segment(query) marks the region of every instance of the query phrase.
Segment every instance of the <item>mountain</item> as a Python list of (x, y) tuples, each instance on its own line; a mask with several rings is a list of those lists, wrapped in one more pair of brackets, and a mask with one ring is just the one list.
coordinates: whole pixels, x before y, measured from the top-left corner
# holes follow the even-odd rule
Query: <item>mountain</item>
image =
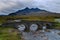
[(8, 14), (11, 15), (24, 15), (37, 12), (45, 11), (46, 10), (42, 10), (38, 8), (33, 8), (29, 9), (27, 6), (25, 9), (19, 10), (13, 13)]

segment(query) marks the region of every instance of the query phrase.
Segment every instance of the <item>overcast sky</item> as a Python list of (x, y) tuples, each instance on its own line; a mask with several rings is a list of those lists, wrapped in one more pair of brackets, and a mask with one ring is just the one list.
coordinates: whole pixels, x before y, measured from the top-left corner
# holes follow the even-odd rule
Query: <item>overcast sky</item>
[(60, 13), (60, 0), (0, 0), (0, 15), (7, 15), (12, 12), (14, 12), (20, 9), (24, 9), (26, 7), (32, 8), (36, 8), (37, 6), (37, 8), (49, 11), (54, 12)]

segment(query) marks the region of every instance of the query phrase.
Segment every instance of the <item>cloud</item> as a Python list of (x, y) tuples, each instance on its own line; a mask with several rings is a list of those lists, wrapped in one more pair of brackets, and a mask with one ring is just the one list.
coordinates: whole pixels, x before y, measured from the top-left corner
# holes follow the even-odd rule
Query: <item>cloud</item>
[(6, 15), (13, 12), (17, 11), (17, 10), (25, 8), (25, 7), (34, 8), (38, 7), (38, 8), (49, 11), (54, 12), (60, 13), (60, 1), (58, 0), (0, 0), (0, 15), (6, 14), (4, 15)]
[(3, 15), (3, 14), (6, 15), (12, 12), (14, 12), (18, 10), (19, 9), (21, 9), (25, 7), (22, 5), (25, 5), (16, 0), (0, 0), (0, 14)]

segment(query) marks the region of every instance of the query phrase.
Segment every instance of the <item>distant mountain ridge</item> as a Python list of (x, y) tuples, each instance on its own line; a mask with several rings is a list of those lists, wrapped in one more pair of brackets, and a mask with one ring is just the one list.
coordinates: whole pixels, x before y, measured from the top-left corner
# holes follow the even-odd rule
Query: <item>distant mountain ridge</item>
[[(13, 13), (11, 13), (8, 15), (6, 16), (17, 16), (15, 15), (19, 16), (23, 16), (21, 15), (28, 16), (43, 16), (41, 17), (45, 16), (49, 16), (60, 17), (60, 13), (55, 13), (44, 10), (42, 10), (38, 8), (33, 8), (29, 9), (27, 6), (25, 9), (19, 10)], [(0, 15), (3, 16), (5, 15)]]
[(38, 12), (44, 11), (46, 10), (42, 10), (38, 8), (33, 8), (29, 9), (27, 6), (25, 9), (19, 10), (13, 13), (8, 14), (11, 15), (26, 15), (26, 14)]

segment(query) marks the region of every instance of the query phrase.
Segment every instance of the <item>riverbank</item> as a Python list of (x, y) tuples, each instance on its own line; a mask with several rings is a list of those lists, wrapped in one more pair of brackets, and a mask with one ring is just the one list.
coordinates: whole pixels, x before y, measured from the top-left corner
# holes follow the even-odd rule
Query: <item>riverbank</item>
[(21, 40), (21, 35), (20, 37), (19, 31), (13, 28), (8, 27), (10, 28), (6, 28), (0, 27), (0, 40)]

